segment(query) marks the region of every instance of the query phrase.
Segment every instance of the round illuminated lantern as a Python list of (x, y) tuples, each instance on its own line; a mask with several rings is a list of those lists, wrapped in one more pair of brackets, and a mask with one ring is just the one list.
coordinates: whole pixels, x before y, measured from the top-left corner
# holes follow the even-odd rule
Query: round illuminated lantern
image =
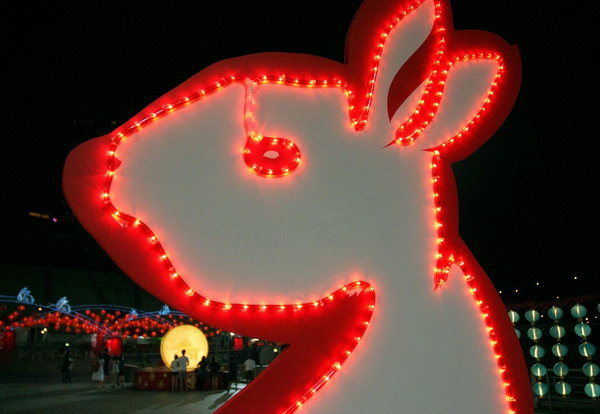
[(545, 354), (545, 349), (538, 345), (535, 345), (530, 348), (530, 355), (534, 358), (539, 359), (543, 358)]
[(563, 377), (567, 375), (569, 371), (569, 367), (563, 362), (559, 362), (555, 364), (553, 368), (553, 372), (559, 377)]
[(519, 314), (516, 312), (512, 310), (511, 310), (508, 312), (509, 318), (513, 324), (519, 322), (520, 318)]
[(587, 314), (587, 308), (584, 306), (579, 304), (575, 304), (571, 309), (571, 313), (574, 318), (584, 318)]
[(531, 328), (529, 328), (527, 334), (530, 339), (535, 341), (539, 340), (542, 336), (542, 332), (539, 328), (533, 327)]
[(562, 396), (566, 396), (570, 394), (571, 392), (571, 388), (570, 384), (564, 381), (559, 381), (561, 382), (556, 383), (555, 388), (556, 392)]
[(579, 352), (582, 356), (587, 357), (591, 357), (595, 354), (596, 350), (596, 348), (593, 344), (585, 342), (579, 346)]
[(117, 356), (122, 354), (122, 339), (118, 337), (112, 337), (108, 339), (107, 338), (106, 345), (109, 356)]
[(552, 348), (552, 352), (555, 356), (560, 358), (566, 356), (568, 352), (568, 348), (565, 345), (561, 344), (554, 344)]
[(182, 350), (186, 351), (186, 355), (189, 359), (188, 371), (194, 370), (198, 363), (203, 357), (208, 355), (208, 342), (205, 335), (197, 327), (190, 325), (180, 325), (168, 331), (161, 343), (160, 349), (161, 357), (165, 365), (169, 367), (175, 355), (182, 356)]
[(538, 311), (531, 309), (533, 310), (528, 310), (525, 314), (525, 316), (526, 320), (532, 323), (534, 323), (538, 321), (540, 317), (540, 315)]
[(585, 376), (590, 377), (594, 377), (598, 375), (600, 371), (600, 368), (595, 363), (589, 362), (585, 364), (584, 364), (582, 368), (582, 370)]
[(594, 383), (589, 383), (585, 385), (584, 390), (587, 396), (593, 398), (598, 398), (599, 395), (600, 397), (600, 387), (598, 384)]
[(590, 335), (591, 334), (591, 330), (590, 326), (584, 323), (580, 323), (575, 326), (574, 330), (576, 334), (580, 337), (586, 337)]
[(563, 317), (563, 312), (561, 308), (554, 306), (552, 306), (548, 311), (548, 316), (553, 320), (558, 320)]
[(531, 372), (534, 376), (539, 377), (543, 377), (545, 374), (546, 376), (547, 371), (546, 367), (543, 364), (539, 363), (535, 363), (531, 368)]
[(545, 383), (539, 382), (537, 382), (533, 384), (533, 391), (536, 396), (541, 397), (548, 393), (548, 387)]
[(566, 334), (566, 330), (563, 326), (559, 325), (555, 325), (550, 328), (550, 334), (553, 338), (558, 339), (562, 338)]

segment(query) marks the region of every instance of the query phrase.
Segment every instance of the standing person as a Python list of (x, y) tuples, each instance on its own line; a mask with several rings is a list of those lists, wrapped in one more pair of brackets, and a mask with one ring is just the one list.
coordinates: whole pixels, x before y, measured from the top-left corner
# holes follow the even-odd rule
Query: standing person
[(253, 380), (255, 376), (256, 362), (249, 355), (248, 357), (244, 363), (244, 374), (245, 378), (248, 383), (252, 381)]
[(217, 390), (218, 388), (219, 373), (221, 368), (221, 365), (217, 362), (215, 358), (213, 357), (210, 362), (209, 365), (209, 369), (211, 380), (211, 384), (212, 390)]
[(92, 357), (92, 387), (101, 388), (104, 381), (104, 361), (102, 356), (93, 354)]
[(104, 375), (105, 377), (109, 375), (109, 371), (110, 357), (106, 348), (102, 354), (103, 365)]
[(118, 370), (118, 363), (117, 356), (111, 356), (109, 362), (109, 369), (108, 373), (110, 381), (111, 384), (113, 388), (117, 388), (118, 378), (119, 373)]
[(204, 386), (207, 377), (208, 363), (206, 356), (203, 356), (199, 363), (198, 364), (196, 374), (196, 389), (201, 391), (204, 390)]
[(125, 366), (124, 359), (123, 355), (119, 355), (117, 358), (118, 366), (118, 374), (117, 385), (119, 386), (123, 386), (125, 381)]
[(186, 349), (182, 350), (182, 356), (178, 359), (179, 371), (179, 376), (180, 386), (182, 391), (186, 391), (187, 389), (187, 383), (186, 379), (187, 375), (187, 367), (189, 364), (189, 360), (187, 356), (185, 355), (186, 351)]
[(173, 360), (170, 365), (171, 371), (171, 387), (172, 391), (174, 391), (178, 390), (179, 365), (178, 356), (176, 353)]
[(237, 381), (238, 367), (235, 356), (231, 356), (228, 368), (229, 368), (228, 378), (227, 385), (227, 392), (229, 392), (232, 383), (235, 384), (234, 386), (237, 391)]
[(71, 377), (71, 368), (73, 360), (70, 355), (70, 351), (71, 350), (67, 349), (63, 357), (60, 368), (61, 372), (62, 382), (66, 383), (70, 383), (72, 382)]

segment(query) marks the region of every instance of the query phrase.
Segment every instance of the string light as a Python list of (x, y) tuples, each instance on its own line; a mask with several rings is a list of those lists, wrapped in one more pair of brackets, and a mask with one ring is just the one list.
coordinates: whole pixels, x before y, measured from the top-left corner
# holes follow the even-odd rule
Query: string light
[[(434, 285), (437, 290), (446, 283), (452, 265), (458, 265), (462, 270), (476, 305), (480, 310), (498, 366), (510, 412), (516, 412), (517, 403), (497, 339), (495, 327), (483, 295), (479, 293), (479, 282), (477, 272), (466, 264), (464, 258), (454, 254), (451, 247), (453, 240), (445, 223), (449, 220), (446, 216), (444, 189), (448, 184), (443, 182), (446, 174), (442, 169), (444, 162), (441, 151), (455, 143), (468, 137), (495, 99), (501, 79), (506, 71), (503, 57), (494, 51), (454, 51), (449, 41), (451, 37), (445, 26), (440, 1), (434, 1), (434, 25), (435, 53), (429, 65), (430, 72), (424, 92), (412, 114), (397, 129), (392, 143), (402, 145), (413, 144), (432, 122), (438, 110), (450, 71), (456, 65), (477, 60), (493, 60), (497, 62), (497, 71), (493, 83), (475, 116), (455, 135), (445, 138), (442, 144), (432, 152), (431, 167), (437, 248), (434, 275)], [(314, 382), (301, 397), (284, 412), (291, 412), (300, 407), (338, 371), (366, 330), (374, 310), (375, 296), (373, 288), (366, 282), (353, 282), (319, 300), (293, 304), (243, 304), (212, 301), (192, 290), (177, 272), (169, 257), (165, 254), (158, 238), (140, 218), (132, 217), (117, 210), (110, 199), (111, 186), (118, 170), (117, 150), (121, 143), (147, 126), (162, 119), (181, 108), (201, 101), (235, 83), (247, 83), (245, 75), (238, 74), (210, 81), (195, 91), (153, 110), (126, 125), (111, 137), (111, 144), (108, 152), (107, 171), (101, 195), (107, 212), (124, 227), (132, 224), (136, 231), (149, 240), (152, 248), (161, 251), (160, 258), (168, 270), (166, 274), (178, 289), (182, 289), (198, 306), (234, 312), (308, 312), (312, 309), (321, 309), (340, 297), (346, 297), (348, 290), (359, 289), (369, 297), (365, 318), (355, 322), (358, 332), (349, 350), (345, 349), (335, 363), (316, 376)], [(285, 73), (270, 74), (264, 73), (253, 77), (250, 82), (255, 85), (272, 83), (287, 86), (311, 88), (341, 88), (347, 97), (351, 125), (358, 131), (364, 129), (368, 121), (385, 45), (390, 34), (402, 20), (424, 3), (417, 0), (391, 18), (379, 35), (372, 58), (365, 71), (366, 78), (352, 84), (335, 76), (319, 79), (309, 77), (305, 79)], [(268, 178), (283, 177), (293, 173), (301, 163), (301, 152), (297, 145), (285, 137), (264, 137), (254, 133), (254, 104), (251, 98), (244, 117), (249, 132), (241, 155), (252, 174)], [(253, 98), (251, 91), (246, 97)]]

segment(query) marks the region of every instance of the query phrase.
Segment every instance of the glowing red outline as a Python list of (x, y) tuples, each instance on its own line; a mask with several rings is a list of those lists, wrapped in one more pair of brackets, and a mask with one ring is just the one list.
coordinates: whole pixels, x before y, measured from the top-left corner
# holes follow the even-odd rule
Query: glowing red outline
[[(135, 218), (117, 210), (110, 201), (110, 185), (119, 161), (113, 156), (120, 142), (148, 124), (183, 106), (201, 99), (240, 79), (250, 79), (259, 83), (274, 83), (306, 87), (343, 87), (348, 95), (348, 108), (352, 124), (358, 131), (367, 124), (380, 57), (387, 37), (401, 20), (421, 5), (423, 1), (366, 0), (357, 14), (348, 36), (348, 64), (342, 64), (317, 57), (276, 53), (265, 53), (226, 60), (213, 65), (162, 97), (112, 134), (84, 143), (71, 153), (65, 166), (64, 185), (66, 197), (79, 219), (122, 269), (148, 291), (182, 311), (213, 325), (242, 334), (292, 344), (269, 368), (270, 375), (262, 374), (253, 384), (223, 406), (222, 412), (269, 412), (293, 412), (330, 379), (350, 354), (367, 327), (374, 308), (375, 296), (373, 288), (364, 282), (356, 281), (342, 287), (323, 299), (304, 304), (230, 304), (213, 301), (192, 291), (179, 276), (157, 238), (147, 226)], [(496, 99), (486, 101), (477, 115), (465, 129), (432, 151), (432, 175), (439, 239), (435, 287), (442, 286), (453, 263), (461, 268), (478, 304), (489, 332), (490, 344), (495, 353), (511, 413), (532, 413), (529, 382), (521, 351), (504, 308), (492, 284), (458, 235), (457, 198), (450, 164), (466, 156), (489, 137), (507, 116), (514, 101), (520, 80), (520, 63), (517, 50), (490, 33), (469, 31), (457, 32), (452, 29), (449, 13), (441, 13), (450, 8), (446, 0), (435, 2), (435, 24), (430, 38), (405, 65), (419, 68), (404, 79), (404, 86), (392, 83), (388, 111), (392, 114), (406, 96), (424, 80), (428, 79), (426, 90), (413, 115), (399, 126), (393, 142), (404, 146), (413, 143), (435, 115), (449, 67), (462, 59), (496, 59), (499, 63), (498, 79), (502, 75), (504, 88), (495, 83), (488, 93)], [(296, 332), (308, 328), (329, 348), (330, 354), (322, 356), (309, 378), (298, 375), (287, 388), (278, 383), (278, 374), (294, 368), (292, 353), (306, 369), (306, 359), (299, 356), (304, 345), (312, 355), (316, 350)], [(281, 74), (261, 74), (256, 71), (265, 63), (281, 68)], [(483, 124), (475, 122), (493, 102), (494, 110)], [(369, 60), (369, 40), (376, 39), (375, 56)], [(361, 294), (352, 296), (345, 294), (350, 289), (360, 289)], [(269, 401), (260, 398), (261, 390), (271, 393)], [(386, 27), (383, 33), (376, 34), (373, 27)], [(459, 139), (468, 132), (472, 137), (468, 140)], [(307, 390), (301, 395), (294, 395), (297, 389)], [(308, 79), (302, 73), (314, 73)], [(237, 75), (221, 76), (232, 71)], [(102, 209), (111, 215), (98, 214)], [(100, 171), (107, 171), (104, 180)], [(237, 316), (232, 322), (232, 310)]]

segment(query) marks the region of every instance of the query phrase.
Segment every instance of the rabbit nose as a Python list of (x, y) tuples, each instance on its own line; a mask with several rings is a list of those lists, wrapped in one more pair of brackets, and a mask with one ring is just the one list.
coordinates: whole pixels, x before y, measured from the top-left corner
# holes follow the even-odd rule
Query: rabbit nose
[(301, 154), (298, 146), (288, 139), (276, 137), (253, 136), (248, 138), (243, 153), (245, 162), (251, 171), (262, 177), (271, 178), (287, 176), (297, 169), (301, 159)]

